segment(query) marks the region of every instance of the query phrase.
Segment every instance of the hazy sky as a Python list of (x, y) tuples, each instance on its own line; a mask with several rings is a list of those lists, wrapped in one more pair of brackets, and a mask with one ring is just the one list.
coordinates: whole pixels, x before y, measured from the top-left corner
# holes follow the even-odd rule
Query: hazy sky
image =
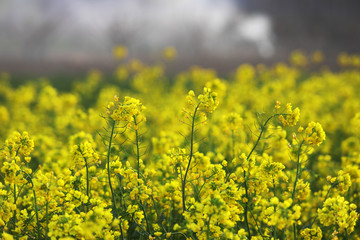
[(226, 57), (238, 54), (245, 51), (251, 50), (263, 57), (270, 57), (274, 51), (274, 39), (270, 18), (264, 14), (258, 13), (251, 14), (244, 12), (239, 1), (223, 0), (106, 0), (99, 1), (90, 0), (1, 0), (0, 5), (0, 58), (41, 60), (46, 59), (89, 59), (93, 58), (104, 59), (111, 57), (110, 53), (113, 46), (117, 44), (126, 45), (134, 56), (156, 56), (164, 46), (173, 45), (178, 49), (179, 55), (204, 54), (211, 56)]

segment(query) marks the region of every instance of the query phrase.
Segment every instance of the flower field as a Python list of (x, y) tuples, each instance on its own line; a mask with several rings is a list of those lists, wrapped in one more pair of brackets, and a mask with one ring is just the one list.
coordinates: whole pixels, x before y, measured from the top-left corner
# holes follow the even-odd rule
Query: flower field
[[(138, 60), (123, 61), (111, 77), (94, 70), (84, 79), (71, 81), (68, 86), (55, 88), (56, 83), (43, 79), (14, 84), (8, 74), (2, 73), (0, 77), (0, 169), (0, 239), (253, 239), (360, 239), (359, 211), (360, 207), (360, 56), (343, 54), (339, 56), (339, 70), (332, 71), (321, 65), (322, 56), (319, 52), (308, 58), (300, 52), (295, 52), (289, 63), (279, 63), (272, 66), (243, 64), (226, 76), (219, 76), (214, 70), (195, 67), (175, 75), (166, 72), (166, 63), (149, 66)], [(166, 56), (171, 59), (175, 50), (167, 49)], [(117, 55), (126, 55), (123, 49), (118, 49)]]

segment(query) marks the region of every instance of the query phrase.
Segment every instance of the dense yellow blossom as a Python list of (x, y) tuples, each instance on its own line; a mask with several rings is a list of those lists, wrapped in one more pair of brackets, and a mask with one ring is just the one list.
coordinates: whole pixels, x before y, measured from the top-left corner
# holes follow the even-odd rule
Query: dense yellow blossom
[(5, 143), (6, 147), (5, 151), (2, 153), (9, 157), (22, 156), (20, 155), (27, 156), (33, 151), (34, 147), (34, 141), (30, 138), (28, 133), (24, 131), (21, 135), (19, 132), (14, 132), (12, 136), (11, 137), (7, 139)]
[[(165, 63), (150, 65), (135, 59), (127, 61), (127, 49), (121, 46), (114, 49), (114, 58), (123, 59), (112, 77), (97, 70), (91, 70), (88, 75), (65, 88), (55, 87), (59, 84), (46, 79), (25, 82), (16, 86), (10, 82), (9, 74), (0, 74), (0, 173), (0, 239), (7, 239), (219, 239), (360, 239), (359, 220), (360, 178), (360, 97), (357, 93), (360, 86), (359, 55), (343, 54), (338, 57), (340, 65), (346, 67), (335, 72), (328, 69), (306, 71), (310, 63), (315, 70), (325, 58), (320, 51), (307, 56), (304, 52), (296, 51), (291, 56), (291, 64), (278, 63), (273, 66), (242, 64), (231, 74), (220, 76), (212, 69), (194, 67), (175, 75), (166, 74)], [(175, 49), (168, 48), (164, 57), (175, 60)]]
[(321, 227), (316, 227), (318, 228), (305, 228), (305, 229), (301, 231), (301, 235), (303, 239), (308, 240), (321, 240), (322, 238), (322, 232), (320, 228)]
[(354, 228), (359, 215), (356, 211), (357, 207), (355, 204), (349, 204), (349, 202), (345, 201), (344, 197), (339, 196), (327, 199), (324, 203), (323, 208), (318, 210), (319, 218), (320, 222), (325, 226), (333, 226), (342, 234), (345, 230), (349, 234), (354, 231)]

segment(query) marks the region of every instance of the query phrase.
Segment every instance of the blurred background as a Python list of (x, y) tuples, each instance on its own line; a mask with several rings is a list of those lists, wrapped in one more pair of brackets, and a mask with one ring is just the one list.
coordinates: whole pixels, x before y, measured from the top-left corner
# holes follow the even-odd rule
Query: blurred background
[(177, 59), (169, 63), (168, 69), (175, 72), (186, 69), (190, 66), (197, 65), (216, 69), (219, 73), (233, 70), (242, 63), (261, 63), (270, 64), (280, 61), (288, 61), (289, 55), (294, 49), (300, 49), (309, 54), (316, 50), (320, 50), (325, 54), (327, 65), (336, 66), (336, 56), (341, 52), (360, 53), (360, 1), (315, 0), (237, 0), (80, 0), (0, 0), (0, 72), (6, 71), (13, 75), (20, 74), (49, 76), (65, 71), (70, 74), (80, 73), (95, 68), (105, 71), (112, 71), (119, 62), (114, 59), (112, 52), (115, 45), (127, 46), (129, 58), (137, 58), (148, 63), (157, 63), (161, 58), (163, 49), (169, 45), (177, 49)]

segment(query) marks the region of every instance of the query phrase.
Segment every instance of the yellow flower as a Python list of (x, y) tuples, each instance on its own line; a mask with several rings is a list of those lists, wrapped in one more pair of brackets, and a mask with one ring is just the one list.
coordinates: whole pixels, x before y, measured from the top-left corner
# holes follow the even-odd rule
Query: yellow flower
[(292, 107), (290, 103), (289, 102), (286, 106), (286, 108), (284, 114), (279, 116), (279, 118), (285, 128), (287, 126), (292, 126), (296, 125), (299, 120), (300, 116), (300, 109), (298, 108), (294, 108), (296, 109), (292, 110)]
[(146, 119), (144, 115), (143, 116), (143, 111), (146, 109), (140, 101), (140, 100), (130, 97), (127, 96), (122, 103), (116, 102), (112, 105), (112, 104), (108, 106), (108, 112), (111, 118), (118, 123), (124, 123), (127, 127), (137, 129), (139, 125), (146, 121)]
[(348, 201), (345, 201), (344, 197), (338, 196), (337, 197), (329, 198), (324, 202), (323, 208), (318, 210), (318, 216), (321, 224), (325, 226), (334, 226), (338, 227), (339, 232), (342, 233), (347, 230), (349, 234), (354, 231), (354, 228), (359, 215), (353, 207)]
[(239, 134), (239, 130), (240, 132), (243, 128), (243, 120), (240, 116), (239, 114), (233, 112), (226, 115), (224, 115), (222, 122), (223, 128), (225, 132), (226, 133), (230, 135), (233, 134)]
[(0, 123), (6, 123), (10, 120), (10, 116), (8, 110), (5, 106), (1, 106), (0, 104)]
[(304, 240), (321, 240), (323, 235), (322, 236), (322, 232), (319, 226), (315, 228), (306, 228), (300, 231), (300, 234)]
[(282, 104), (278, 101), (276, 101), (275, 109), (280, 109), (280, 104)]
[(318, 147), (326, 138), (326, 136), (324, 131), (320, 123), (310, 122), (305, 130), (306, 137), (305, 138), (305, 143), (306, 143), (313, 146), (317, 145)]
[(200, 94), (198, 97), (200, 104), (200, 108), (205, 110), (205, 111), (210, 113), (214, 111), (217, 107), (219, 103), (217, 99), (217, 93), (213, 92), (210, 88), (204, 88), (203, 90), (203, 94)]
[(292, 52), (290, 56), (290, 60), (293, 65), (303, 67), (307, 65), (308, 64), (308, 60), (304, 53), (300, 50), (296, 50)]
[(155, 232), (154, 235), (158, 237), (159, 237), (163, 234), (160, 232)]
[(4, 240), (13, 240), (14, 239), (12, 235), (7, 233), (3, 232), (2, 236)]
[(324, 60), (324, 54), (320, 51), (315, 51), (314, 53), (313, 51), (311, 58), (313, 62), (318, 64), (323, 62)]
[(29, 136), (28, 132), (24, 131), (21, 135), (19, 132), (14, 132), (5, 142), (6, 150), (6, 154), (9, 154), (10, 157), (21, 156), (21, 155), (28, 156), (33, 151), (34, 147), (34, 143), (33, 139)]
[(174, 60), (172, 59), (176, 58), (177, 54), (176, 48), (172, 46), (168, 46), (163, 49), (163, 54), (162, 52), (163, 58), (164, 58), (168, 60)]
[(128, 49), (124, 46), (119, 45), (119, 46), (114, 47), (113, 50), (113, 56), (117, 59), (123, 59), (127, 57), (128, 53)]

